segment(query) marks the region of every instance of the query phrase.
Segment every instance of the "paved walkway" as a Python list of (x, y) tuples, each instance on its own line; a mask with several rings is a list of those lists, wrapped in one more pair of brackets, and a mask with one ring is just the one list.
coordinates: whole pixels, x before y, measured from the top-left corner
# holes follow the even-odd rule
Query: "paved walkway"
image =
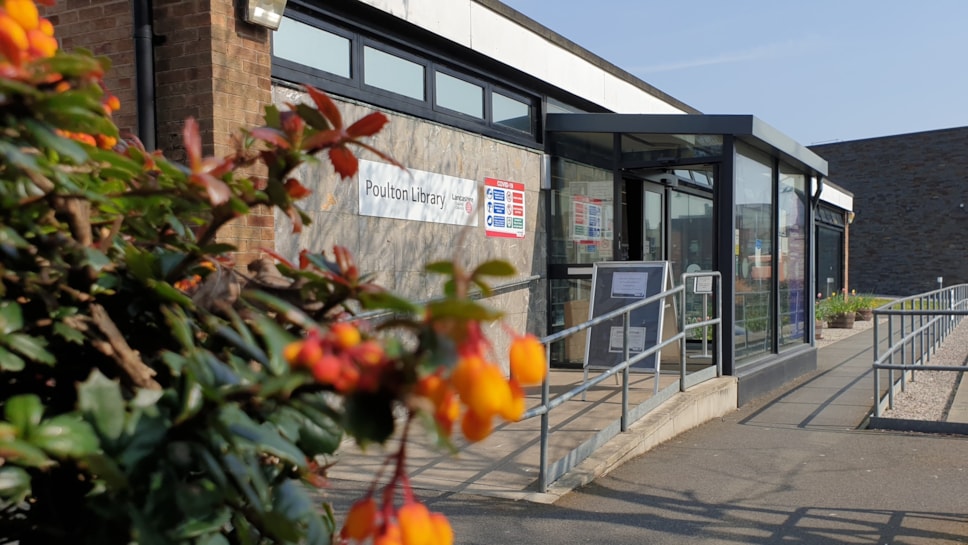
[[(515, 501), (520, 496), (476, 493), (468, 483), (488, 481), (490, 471), (456, 469), (450, 480), (464, 482), (449, 488), (428, 486), (420, 493), (433, 509), (445, 512), (454, 524), (459, 543), (608, 543), (620, 544), (704, 543), (808, 543), (812, 544), (869, 543), (943, 544), (968, 542), (968, 440), (964, 437), (858, 430), (874, 404), (870, 372), (872, 334), (868, 331), (820, 349), (818, 371), (721, 418), (682, 434), (644, 455), (603, 471), (594, 482), (563, 496), (554, 505)], [(360, 484), (337, 480), (334, 489), (359, 489)], [(523, 447), (531, 438), (522, 436), (509, 441)], [(619, 440), (636, 442), (635, 433), (627, 433)]]

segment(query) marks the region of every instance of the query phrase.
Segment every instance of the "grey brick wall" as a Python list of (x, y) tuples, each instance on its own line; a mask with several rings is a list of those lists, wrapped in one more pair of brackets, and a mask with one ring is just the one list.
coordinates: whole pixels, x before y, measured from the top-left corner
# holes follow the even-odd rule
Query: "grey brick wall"
[(855, 219), (850, 228), (849, 251), (850, 288), (861, 292), (892, 295), (908, 295), (935, 289), (937, 276), (943, 277), (945, 285), (968, 283), (968, 161), (968, 127), (958, 128), (812, 146), (812, 150), (828, 161), (831, 180), (854, 194)]

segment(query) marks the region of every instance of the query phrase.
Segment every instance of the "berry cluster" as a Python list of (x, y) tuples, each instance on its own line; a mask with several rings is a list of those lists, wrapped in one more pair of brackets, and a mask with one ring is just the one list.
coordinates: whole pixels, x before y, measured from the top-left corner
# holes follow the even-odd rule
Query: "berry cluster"
[[(416, 393), (432, 401), (434, 408), (434, 417), (439, 427), (445, 435), (450, 436), (454, 424), (460, 417), (462, 433), (467, 440), (473, 442), (479, 441), (489, 436), (493, 428), (493, 417), (499, 417), (509, 422), (519, 420), (525, 409), (524, 387), (540, 384), (545, 378), (547, 369), (543, 346), (533, 335), (517, 336), (512, 342), (510, 353), (510, 377), (506, 378), (499, 366), (487, 360), (485, 354), (486, 343), (473, 333), (459, 350), (458, 360), (449, 376), (442, 369), (421, 379), (416, 387)], [(461, 403), (466, 408), (461, 418)]]
[(5, 72), (10, 72), (11, 67), (20, 68), (26, 61), (53, 56), (58, 48), (53, 26), (50, 21), (39, 16), (39, 11), (33, 0), (5, 0), (0, 8), (0, 52), (7, 62), (0, 63)]
[(284, 350), (283, 356), (293, 368), (306, 368), (320, 384), (332, 386), (338, 393), (347, 394), (355, 391), (376, 392), (389, 368), (389, 360), (382, 346), (376, 340), (364, 339), (359, 329), (350, 322), (334, 323), (324, 335), (317, 330), (311, 331), (306, 338), (289, 344)]
[(378, 507), (376, 500), (371, 496), (360, 500), (353, 505), (348, 513), (340, 535), (344, 542), (351, 540), (359, 542), (372, 538), (373, 545), (452, 545), (454, 540), (453, 531), (449, 522), (443, 514), (431, 511), (423, 504), (416, 501), (411, 497), (398, 509), (394, 510), (392, 502), (386, 504), (382, 510)]

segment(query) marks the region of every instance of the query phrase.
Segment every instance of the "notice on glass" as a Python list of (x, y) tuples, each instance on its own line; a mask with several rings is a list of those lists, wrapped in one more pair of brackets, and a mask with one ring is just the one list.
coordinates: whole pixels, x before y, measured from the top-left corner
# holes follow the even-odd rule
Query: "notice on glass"
[(640, 299), (646, 296), (648, 272), (614, 272), (612, 280), (611, 298), (636, 298)]
[[(629, 333), (628, 340), (630, 353), (640, 353), (645, 350), (646, 336), (646, 327), (629, 327)], [(623, 327), (619, 326), (614, 326), (610, 328), (609, 348), (609, 352), (616, 353), (624, 353), (623, 336)]]

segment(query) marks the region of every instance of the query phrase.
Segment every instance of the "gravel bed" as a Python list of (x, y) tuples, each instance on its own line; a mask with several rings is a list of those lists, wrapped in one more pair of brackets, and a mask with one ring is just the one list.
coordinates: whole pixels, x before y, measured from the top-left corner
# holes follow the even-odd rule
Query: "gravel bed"
[[(955, 390), (956, 385), (960, 380), (963, 373), (942, 371), (915, 371), (913, 382), (908, 379), (903, 392), (895, 389), (895, 398), (894, 409), (885, 410), (881, 416), (888, 418), (929, 421), (945, 421)], [(940, 366), (963, 366), (968, 360), (968, 320), (963, 320), (946, 338), (939, 349), (926, 364)]]
[[(962, 373), (937, 371), (917, 371), (913, 382), (907, 381), (904, 391), (896, 390), (894, 409), (885, 410), (881, 417), (901, 419), (931, 421), (944, 421), (958, 382), (961, 378)], [(962, 366), (968, 362), (968, 320), (963, 320), (949, 335), (936, 353), (932, 355), (929, 365), (943, 365)], [(872, 328), (875, 322), (857, 320), (853, 329), (842, 329), (825, 327), (822, 332), (823, 339), (816, 340), (816, 347), (821, 348)], [(887, 323), (885, 317), (879, 323)]]

